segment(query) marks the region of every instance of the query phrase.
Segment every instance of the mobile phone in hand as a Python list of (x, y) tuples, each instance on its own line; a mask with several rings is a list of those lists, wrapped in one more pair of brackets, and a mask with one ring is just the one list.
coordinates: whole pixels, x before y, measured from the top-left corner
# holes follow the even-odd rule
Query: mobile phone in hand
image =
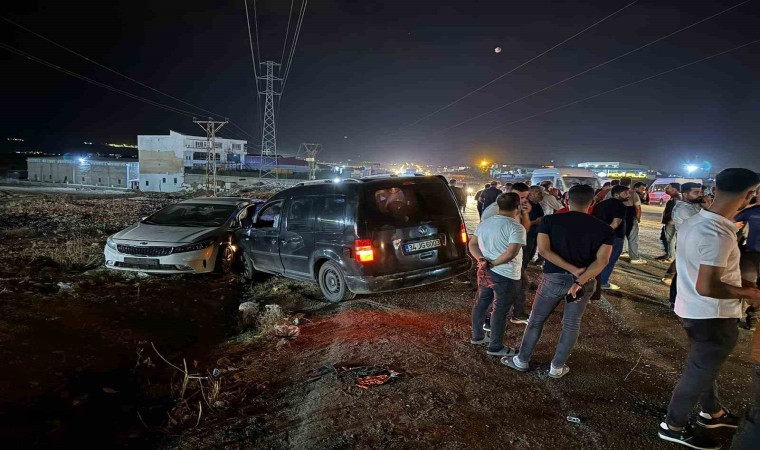
[(582, 298), (584, 294), (584, 292), (583, 288), (582, 288), (577, 291), (576, 292), (574, 296), (569, 293), (565, 296), (566, 303), (572, 303)]

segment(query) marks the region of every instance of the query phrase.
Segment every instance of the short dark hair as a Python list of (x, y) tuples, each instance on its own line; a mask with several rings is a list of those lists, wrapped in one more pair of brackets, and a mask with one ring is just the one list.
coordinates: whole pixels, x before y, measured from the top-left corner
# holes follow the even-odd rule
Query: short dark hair
[(488, 184), (485, 184), (485, 187), (486, 189), (490, 187), (490, 184), (486, 183)]
[(572, 203), (578, 205), (583, 205), (591, 203), (594, 197), (594, 190), (591, 186), (583, 184), (579, 184), (574, 186), (569, 189), (568, 194), (568, 200)]
[(612, 188), (611, 192), (611, 196), (614, 196), (623, 192), (630, 190), (629, 186), (617, 185)]
[(490, 182), (490, 185), (495, 187), (496, 186), (498, 185), (498, 181), (494, 180)]
[(679, 191), (680, 193), (681, 188), (681, 184), (677, 182), (673, 182), (669, 183), (669, 186)]
[(520, 182), (516, 182), (518, 183), (514, 183), (512, 187), (512, 191), (523, 192), (528, 192), (530, 189), (527, 184)]
[(545, 180), (541, 182), (540, 181), (539, 185), (545, 187), (548, 185), (553, 185), (553, 182), (550, 180)]
[(703, 186), (699, 183), (691, 182), (686, 182), (688, 183), (683, 183), (681, 186), (681, 193), (685, 194), (691, 191), (693, 189), (700, 188)]
[(635, 189), (641, 186), (645, 186), (647, 185), (643, 182), (639, 182), (641, 181), (634, 183), (633, 188)]
[(611, 181), (611, 186), (616, 186), (620, 184), (620, 180), (619, 180), (616, 179)]
[(500, 211), (505, 211), (510, 212), (514, 211), (519, 207), (520, 203), (520, 197), (516, 193), (510, 192), (508, 193), (503, 193), (498, 196), (496, 200), (498, 207)]
[(748, 169), (740, 168), (727, 168), (716, 175), (716, 186), (719, 192), (733, 193), (736, 194), (742, 193), (754, 187), (760, 183), (760, 178), (758, 174)]
[(605, 182), (602, 186), (602, 188), (609, 187), (611, 187), (611, 183), (609, 182)]
[(452, 178), (449, 181), (450, 184), (454, 184), (458, 181), (456, 179)]
[(620, 181), (620, 185), (631, 187), (632, 179), (629, 177), (621, 177)]

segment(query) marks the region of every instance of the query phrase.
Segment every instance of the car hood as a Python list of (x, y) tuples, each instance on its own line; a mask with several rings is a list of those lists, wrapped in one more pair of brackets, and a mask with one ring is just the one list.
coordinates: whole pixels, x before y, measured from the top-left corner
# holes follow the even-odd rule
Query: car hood
[(151, 243), (155, 242), (168, 243), (191, 243), (201, 238), (208, 237), (215, 235), (220, 229), (216, 227), (181, 227), (150, 225), (142, 223), (137, 223), (113, 235), (112, 238), (118, 240), (125, 240), (146, 242)]

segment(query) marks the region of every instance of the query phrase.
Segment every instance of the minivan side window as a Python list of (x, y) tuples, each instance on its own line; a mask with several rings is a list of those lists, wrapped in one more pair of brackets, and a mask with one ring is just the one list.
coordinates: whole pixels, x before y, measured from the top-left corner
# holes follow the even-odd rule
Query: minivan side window
[(317, 205), (315, 212), (317, 223), (316, 230), (324, 232), (343, 232), (345, 225), (346, 203), (346, 198), (342, 196), (327, 196), (322, 198), (316, 199), (315, 204)]
[(255, 224), (255, 228), (279, 228), (281, 214), (282, 202), (277, 202), (269, 205), (264, 208), (260, 213)]
[(290, 206), (287, 218), (287, 231), (313, 231), (314, 217), (312, 213), (313, 198), (302, 198), (293, 198), (290, 203)]

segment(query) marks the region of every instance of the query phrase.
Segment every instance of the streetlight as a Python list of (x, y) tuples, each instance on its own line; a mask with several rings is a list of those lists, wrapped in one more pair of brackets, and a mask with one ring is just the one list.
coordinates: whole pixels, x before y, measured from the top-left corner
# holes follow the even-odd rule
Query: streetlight
[(698, 170), (699, 169), (698, 166), (697, 166), (693, 164), (689, 164), (685, 166), (685, 167), (688, 173), (690, 174)]

